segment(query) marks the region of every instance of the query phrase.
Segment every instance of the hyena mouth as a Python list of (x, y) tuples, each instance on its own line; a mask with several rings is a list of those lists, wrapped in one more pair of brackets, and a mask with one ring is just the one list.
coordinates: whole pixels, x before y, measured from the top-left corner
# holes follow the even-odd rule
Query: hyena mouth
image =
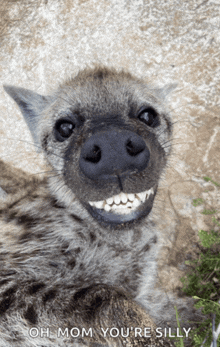
[(96, 201), (89, 202), (89, 210), (93, 217), (99, 221), (110, 224), (120, 224), (124, 223), (131, 222), (138, 220), (142, 217), (146, 217), (150, 212), (152, 208), (155, 195), (156, 195), (157, 185), (141, 193), (129, 194), (122, 192), (119, 194), (101, 201), (94, 202)]

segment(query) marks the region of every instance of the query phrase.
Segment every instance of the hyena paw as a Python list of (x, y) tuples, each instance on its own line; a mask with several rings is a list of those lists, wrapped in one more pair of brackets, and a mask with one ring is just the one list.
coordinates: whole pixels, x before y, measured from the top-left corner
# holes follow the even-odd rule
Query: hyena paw
[(102, 284), (98, 284), (83, 289), (77, 292), (74, 297), (74, 311), (78, 312), (77, 319), (77, 323), (87, 328), (93, 327), (93, 340), (91, 346), (98, 345), (135, 347), (162, 346), (173, 346), (170, 341), (160, 339), (156, 337), (155, 330), (155, 324), (143, 308), (138, 305), (131, 297), (121, 289)]

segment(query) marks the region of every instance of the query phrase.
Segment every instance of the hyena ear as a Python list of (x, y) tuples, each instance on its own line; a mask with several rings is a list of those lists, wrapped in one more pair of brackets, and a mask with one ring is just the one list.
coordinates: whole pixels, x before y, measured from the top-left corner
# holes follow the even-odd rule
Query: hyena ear
[(38, 152), (41, 150), (41, 145), (40, 145), (38, 129), (39, 129), (39, 122), (43, 109), (51, 102), (50, 97), (42, 96), (32, 91), (26, 89), (8, 85), (4, 85), (3, 87), (6, 92), (11, 96), (18, 105), (31, 132), (36, 148)]

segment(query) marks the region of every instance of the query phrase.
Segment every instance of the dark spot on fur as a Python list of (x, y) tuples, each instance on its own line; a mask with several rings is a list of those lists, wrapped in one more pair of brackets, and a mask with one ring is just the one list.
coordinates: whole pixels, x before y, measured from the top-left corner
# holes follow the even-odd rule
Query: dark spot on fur
[(37, 194), (33, 194), (31, 195), (32, 201), (34, 201), (39, 198), (39, 195)]
[(4, 262), (6, 257), (9, 253), (10, 252), (3, 251), (0, 255), (0, 261), (3, 262)]
[(62, 251), (66, 251), (69, 247), (69, 243), (68, 242), (64, 242), (62, 245)]
[(77, 231), (77, 234), (81, 239), (86, 241), (86, 237), (85, 236), (81, 231)]
[(135, 297), (137, 295), (138, 287), (139, 287), (137, 281), (137, 279), (134, 279), (132, 283), (130, 279), (129, 278), (127, 283), (125, 283), (125, 288), (127, 288), (127, 289), (132, 296)]
[(79, 301), (83, 299), (90, 288), (84, 288), (80, 290), (74, 294), (73, 299), (75, 301)]
[(129, 317), (136, 320), (137, 316), (137, 313), (132, 310), (133, 309), (128, 309), (127, 313)]
[(1, 271), (1, 277), (6, 276), (4, 277), (9, 276), (16, 274), (16, 271), (12, 270), (7, 270), (5, 271)]
[(103, 301), (102, 297), (98, 295), (91, 301), (90, 306), (90, 310), (94, 311), (102, 305)]
[(94, 242), (96, 239), (96, 235), (92, 232), (90, 232), (90, 235), (89, 233), (91, 241)]
[(2, 300), (0, 303), (0, 315), (4, 313), (8, 310), (11, 305), (13, 301), (14, 297), (7, 297), (7, 298)]
[(37, 324), (37, 314), (33, 306), (31, 305), (29, 305), (27, 310), (25, 314), (24, 313), (24, 318), (30, 322), (30, 323), (34, 325)]
[(137, 275), (141, 274), (141, 270), (138, 264), (136, 263), (135, 262), (132, 268), (134, 274)]
[(76, 303), (77, 300), (80, 305), (89, 304), (89, 305), (94, 301), (96, 297), (101, 297), (107, 299), (105, 300), (110, 299), (111, 296), (114, 291), (114, 289), (105, 284), (96, 284), (82, 289), (78, 291), (74, 294), (73, 299)]
[(63, 209), (66, 208), (55, 199), (56, 198), (51, 197), (50, 203), (52, 207), (59, 209)]
[(105, 77), (106, 73), (103, 69), (103, 71), (101, 70), (99, 70), (95, 72), (94, 77), (94, 78), (101, 79), (101, 80)]
[(74, 214), (70, 214), (71, 218), (75, 220), (73, 221), (76, 221), (80, 223), (84, 222), (83, 221), (80, 217)]
[(1, 281), (0, 282), (0, 286), (1, 286), (8, 282), (9, 280), (10, 279), (6, 279)]
[(15, 292), (16, 292), (17, 288), (17, 286), (13, 286), (15, 287), (12, 287), (8, 289), (4, 292), (3, 292), (2, 296), (5, 297), (12, 297)]
[(72, 270), (74, 268), (76, 264), (76, 260), (74, 259), (70, 259), (72, 260), (69, 260), (67, 264), (68, 264), (68, 265)]
[(75, 310), (79, 311), (83, 319), (87, 320), (91, 322), (94, 318), (97, 313), (97, 310), (104, 304), (106, 308), (113, 302), (126, 298), (125, 293), (120, 290), (112, 288), (107, 285), (101, 284), (97, 284), (89, 287), (84, 288), (80, 290), (75, 293), (66, 309), (69, 313)]
[(70, 255), (71, 253), (71, 252), (67, 250), (68, 246), (66, 248), (65, 246), (61, 249), (61, 253), (65, 255)]
[(17, 221), (18, 225), (22, 225), (27, 229), (29, 229), (35, 225), (39, 223), (39, 219), (35, 217), (35, 218), (32, 217), (27, 215), (23, 215), (21, 216), (19, 216), (21, 217), (17, 218)]
[(2, 293), (3, 299), (0, 303), (0, 314), (2, 314), (6, 312), (9, 308), (13, 302), (14, 300), (14, 293), (16, 292), (17, 288), (17, 286), (13, 286), (15, 287), (8, 288), (3, 294)]
[(142, 252), (146, 252), (150, 249), (150, 245), (148, 244), (147, 244), (142, 248)]
[(42, 148), (46, 151), (47, 151), (48, 139), (49, 135), (47, 134), (46, 134), (43, 139), (42, 144)]
[(16, 217), (17, 213), (16, 212), (12, 212), (10, 213), (9, 213), (7, 217), (7, 221), (9, 222), (13, 221)]
[(54, 262), (50, 262), (49, 265), (53, 267), (58, 267), (58, 264)]
[(26, 232), (22, 234), (19, 239), (21, 239), (19, 240), (24, 242), (25, 241), (31, 240), (29, 239), (33, 238), (33, 234), (30, 232)]
[(75, 254), (79, 254), (81, 252), (81, 248), (79, 247), (78, 247), (74, 250)]
[(21, 309), (27, 306), (26, 305), (26, 304), (24, 300), (20, 300), (18, 304), (17, 302), (16, 308)]
[(34, 283), (36, 284), (31, 284), (33, 285), (29, 288), (28, 292), (31, 296), (32, 295), (36, 293), (41, 289), (45, 287), (45, 284), (43, 283)]
[(154, 236), (152, 242), (152, 243), (156, 244), (157, 242), (157, 236)]
[(47, 293), (45, 293), (42, 299), (44, 304), (48, 301), (53, 299), (54, 298), (55, 298), (57, 291), (54, 289), (49, 290)]
[(71, 308), (74, 308), (80, 311), (85, 318), (91, 320), (94, 316), (97, 310), (103, 303), (108, 306), (112, 301), (114, 302), (122, 299), (122, 300), (127, 298), (124, 292), (118, 289), (101, 284), (97, 284), (80, 290), (73, 296)]
[(23, 197), (21, 197), (21, 198), (17, 200), (8, 206), (7, 209), (9, 210), (13, 208), (15, 206), (22, 200), (23, 200)]
[(37, 230), (39, 231), (35, 234), (38, 239), (42, 239), (45, 235), (45, 231), (43, 230), (44, 231), (40, 230), (41, 231)]
[[(21, 254), (20, 252), (16, 252), (11, 255), (12, 259), (17, 259), (21, 257)], [(22, 254), (23, 257), (25, 255), (23, 254)]]

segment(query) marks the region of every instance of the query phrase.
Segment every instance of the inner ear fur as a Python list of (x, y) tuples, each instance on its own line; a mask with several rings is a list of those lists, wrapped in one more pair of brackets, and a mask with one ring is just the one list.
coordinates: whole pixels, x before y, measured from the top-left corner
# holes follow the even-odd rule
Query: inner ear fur
[(23, 88), (7, 85), (2, 86), (8, 95), (9, 94), (19, 107), (24, 117), (25, 121), (28, 126), (33, 138), (37, 151), (40, 151), (41, 147), (39, 139), (38, 128), (39, 130), (39, 121), (41, 117), (42, 112), (51, 102), (51, 97), (47, 96), (43, 96), (30, 90)]

